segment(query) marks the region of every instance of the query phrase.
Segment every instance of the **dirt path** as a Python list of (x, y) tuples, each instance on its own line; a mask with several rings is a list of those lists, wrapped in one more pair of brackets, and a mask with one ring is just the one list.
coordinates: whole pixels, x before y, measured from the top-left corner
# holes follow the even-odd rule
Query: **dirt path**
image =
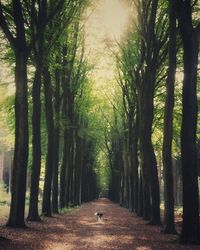
[[(1, 234), (6, 237), (13, 240), (9, 242), (0, 242), (0, 249), (25, 250), (33, 249), (38, 250), (42, 249), (61, 250), (98, 250), (102, 249), (127, 250), (134, 250), (183, 249), (192, 249), (196, 250), (200, 248), (196, 246), (182, 246), (171, 243), (176, 238), (173, 236), (167, 236), (160, 233), (160, 228), (153, 226), (147, 226), (145, 221), (128, 212), (128, 210), (117, 205), (105, 199), (102, 199), (82, 205), (81, 208), (75, 209), (67, 215), (59, 215), (49, 219), (44, 219), (43, 223), (29, 223), (27, 229), (15, 229), (1, 228)], [(98, 221), (94, 214), (97, 211), (102, 211), (104, 214), (104, 218), (102, 222)]]

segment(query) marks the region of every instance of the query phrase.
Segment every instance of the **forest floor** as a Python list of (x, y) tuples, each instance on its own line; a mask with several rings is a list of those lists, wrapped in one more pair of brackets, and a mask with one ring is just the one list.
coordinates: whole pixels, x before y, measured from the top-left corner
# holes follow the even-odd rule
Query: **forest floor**
[[(9, 250), (29, 250), (33, 249), (38, 250), (98, 250), (104, 249), (123, 250), (142, 250), (187, 249), (191, 249), (195, 250), (200, 249), (200, 246), (184, 246), (174, 243), (177, 236), (167, 235), (160, 233), (161, 227), (146, 225), (145, 221), (131, 213), (126, 209), (119, 206), (106, 199), (101, 199), (85, 204), (78, 208), (73, 209), (69, 213), (55, 216), (51, 218), (46, 218), (40, 223), (27, 222), (27, 228), (23, 229), (14, 229), (3, 227), (1, 227), (0, 232), (1, 236), (8, 238), (10, 241), (0, 241), (0, 249)], [(98, 221), (94, 213), (97, 211), (102, 211), (104, 216), (102, 221)]]

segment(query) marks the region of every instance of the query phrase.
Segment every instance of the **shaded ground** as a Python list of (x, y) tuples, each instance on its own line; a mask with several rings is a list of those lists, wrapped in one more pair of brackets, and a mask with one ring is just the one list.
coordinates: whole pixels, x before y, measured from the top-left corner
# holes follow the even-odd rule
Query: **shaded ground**
[[(85, 204), (79, 208), (74, 210), (68, 214), (64, 215), (59, 215), (52, 218), (47, 218), (41, 223), (28, 223), (28, 229), (11, 229), (3, 227), (0, 229), (1, 235), (10, 239), (12, 241), (0, 242), (0, 249), (11, 250), (28, 250), (33, 249), (38, 250), (42, 249), (63, 250), (99, 250), (103, 249), (126, 250), (134, 250), (185, 249), (192, 249), (196, 250), (200, 248), (196, 246), (182, 246), (172, 243), (176, 236), (164, 235), (160, 233), (160, 228), (153, 226), (146, 226), (146, 222), (130, 213), (127, 209), (121, 207), (105, 199), (101, 199), (96, 201)], [(97, 211), (102, 211), (104, 214), (104, 218), (102, 222), (99, 222), (94, 214)]]

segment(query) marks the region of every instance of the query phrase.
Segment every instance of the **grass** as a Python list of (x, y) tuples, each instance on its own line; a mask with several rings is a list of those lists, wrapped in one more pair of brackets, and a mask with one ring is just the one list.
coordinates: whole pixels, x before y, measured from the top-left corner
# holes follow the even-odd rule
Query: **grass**
[(59, 213), (62, 214), (70, 213), (72, 210), (72, 208), (70, 207), (65, 207), (61, 209), (59, 209)]
[(9, 213), (10, 201), (10, 193), (7, 193), (5, 188), (3, 184), (0, 184), (0, 218), (8, 218)]
[[(0, 184), (0, 218), (3, 219), (7, 219), (9, 215), (10, 203), (11, 196), (10, 193), (7, 193), (5, 188), (3, 184)], [(74, 209), (76, 209), (80, 207), (81, 206), (68, 206), (70, 207), (66, 207), (60, 210), (59, 211), (60, 214), (64, 214), (69, 213)], [(29, 192), (26, 196), (25, 217), (26, 216), (28, 215), (29, 199)], [(39, 199), (39, 211), (41, 214), (42, 201), (43, 200)]]
[(80, 206), (76, 205), (78, 206), (71, 206), (65, 207), (61, 209), (59, 209), (59, 213), (62, 214), (66, 214), (71, 212), (72, 210), (80, 208)]
[[(3, 184), (0, 184), (0, 219), (7, 219), (9, 215), (10, 205), (11, 194), (6, 192), (6, 190)], [(28, 192), (26, 196), (25, 207), (25, 216), (29, 215), (28, 214), (29, 200), (29, 194)], [(39, 212), (41, 212), (41, 199), (39, 199)]]

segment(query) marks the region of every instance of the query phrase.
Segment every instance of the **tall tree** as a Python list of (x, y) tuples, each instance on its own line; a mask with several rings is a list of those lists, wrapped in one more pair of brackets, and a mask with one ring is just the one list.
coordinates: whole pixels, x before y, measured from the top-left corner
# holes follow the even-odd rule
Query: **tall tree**
[(132, 44), (130, 44), (130, 39), (127, 46), (122, 48), (121, 54), (121, 63), (118, 62), (121, 72), (119, 74), (120, 86), (124, 95), (123, 101), (125, 113), (127, 118), (126, 124), (127, 128), (123, 129), (128, 133), (125, 134), (127, 143), (126, 147), (126, 151), (128, 166), (128, 185), (129, 183), (128, 192), (128, 204), (130, 211), (135, 211), (137, 206), (138, 184), (138, 152), (137, 154), (138, 146), (137, 125), (138, 121), (137, 102), (137, 97), (135, 85), (134, 81), (138, 81), (133, 77), (132, 70), (134, 63), (133, 57), (129, 55), (131, 55), (132, 48)]
[(63, 46), (62, 51), (62, 74), (61, 83), (63, 91), (62, 110), (62, 116), (64, 123), (64, 130), (63, 135), (64, 139), (63, 152), (61, 168), (60, 172), (60, 197), (59, 195), (60, 203), (60, 207), (61, 209), (65, 207), (65, 185), (66, 171), (68, 159), (68, 155), (69, 153), (68, 148), (69, 143), (68, 138), (68, 131), (66, 127), (67, 125), (67, 90), (66, 77), (67, 57), (67, 50), (66, 46)]
[(63, 63), (62, 67), (63, 69), (62, 84), (63, 94), (63, 98), (62, 107), (63, 105), (62, 113), (64, 121), (65, 121), (64, 126), (64, 139), (63, 156), (61, 168), (60, 183), (60, 204), (62, 208), (68, 205), (70, 199), (69, 195), (70, 187), (70, 183), (73, 171), (73, 155), (72, 157), (73, 149), (73, 140), (74, 134), (73, 130), (74, 108), (74, 89), (72, 78), (75, 61), (77, 53), (78, 43), (78, 35), (79, 31), (78, 24), (80, 20), (76, 20), (68, 29), (72, 32), (67, 36), (67, 41), (63, 46)]
[[(28, 219), (31, 220), (39, 220), (38, 211), (38, 194), (41, 159), (40, 124), (41, 103), (40, 99), (41, 85), (41, 77), (44, 65), (44, 64), (48, 64), (47, 69), (51, 64), (52, 69), (56, 63), (52, 58), (50, 63), (49, 57), (57, 53), (57, 47), (59, 47), (59, 44), (62, 39), (63, 32), (69, 24), (74, 17), (74, 16), (80, 4), (79, 0), (72, 4), (69, 0), (51, 1), (42, 0), (38, 2), (38, 6), (37, 13), (32, 10), (31, 14), (34, 18), (31, 24), (32, 37), (37, 37), (37, 40), (34, 45), (34, 50), (33, 57), (36, 69), (35, 74), (35, 78), (33, 84), (32, 101), (33, 99), (33, 115), (32, 119), (33, 123), (33, 154), (32, 177), (32, 181), (30, 197), (30, 203)], [(59, 167), (57, 165), (58, 163), (58, 146), (54, 152), (55, 158), (55, 169)], [(56, 143), (59, 144), (58, 137), (58, 132), (57, 127), (55, 129)], [(55, 112), (57, 116), (57, 106)], [(59, 122), (56, 118), (55, 121)], [(56, 176), (54, 182), (54, 184), (56, 180)], [(48, 43), (46, 42), (48, 39)]]
[(32, 121), (32, 164), (31, 179), (30, 198), (29, 211), (28, 215), (27, 220), (34, 221), (41, 221), (38, 212), (38, 201), (39, 183), (41, 163), (41, 128), (40, 130), (41, 122), (41, 99), (40, 95), (41, 91), (42, 75), (43, 62), (44, 50), (44, 36), (46, 23), (47, 7), (47, 1), (41, 1), (39, 4), (38, 12), (37, 14), (33, 6), (31, 6), (31, 14), (34, 18), (31, 26), (32, 36), (35, 36), (35, 29), (38, 33), (38, 39), (34, 45), (34, 49), (33, 54), (34, 52), (35, 70), (35, 74), (33, 82), (32, 95), (33, 108)]
[(48, 68), (44, 66), (43, 73), (44, 90), (45, 100), (45, 112), (46, 116), (47, 132), (47, 154), (46, 158), (45, 177), (43, 194), (42, 211), (43, 215), (47, 216), (51, 216), (52, 214), (51, 201), (51, 189), (53, 172), (54, 157), (53, 159), (54, 153), (53, 154), (54, 148), (54, 125), (53, 114), (52, 93), (52, 84), (50, 72)]
[[(27, 90), (27, 62), (30, 51), (30, 46), (31, 42), (27, 41), (24, 16), (23, 15), (24, 11), (20, 0), (13, 0), (11, 5), (7, 7), (0, 1), (0, 25), (14, 52), (15, 56), (15, 84), (16, 88), (15, 101), (15, 142), (14, 151), (13, 168), (12, 179), (11, 198), (11, 202), (10, 213), (7, 225), (15, 227), (22, 227), (25, 225), (24, 218), (26, 183), (27, 162), (28, 158), (28, 142), (29, 138), (28, 127), (28, 113)], [(7, 17), (9, 17), (9, 21), (8, 22)], [(14, 34), (12, 33), (14, 28)]]
[(169, 40), (168, 59), (169, 57), (168, 75), (166, 85), (166, 91), (165, 110), (164, 121), (163, 142), (163, 146), (162, 153), (163, 163), (164, 185), (164, 203), (165, 207), (164, 218), (165, 227), (163, 232), (168, 233), (172, 233), (172, 234), (176, 233), (174, 222), (174, 201), (173, 184), (172, 161), (172, 142), (173, 120), (174, 94), (174, 87), (176, 68), (176, 17), (174, 1), (169, 0)]
[[(34, 130), (33, 143), (34, 168), (35, 170), (33, 174), (36, 184), (39, 177), (40, 167), (40, 129), (39, 131), (40, 121), (40, 81), (42, 58), (42, 47), (43, 39), (38, 39), (43, 37), (44, 26), (50, 21), (61, 7), (65, 0), (58, 1), (54, 6), (53, 10), (49, 12), (49, 16), (45, 19), (45, 14), (47, 2), (46, 0), (30, 1), (23, 2), (19, 0), (14, 0), (10, 3), (4, 4), (0, 2), (0, 25), (3, 31), (11, 45), (15, 55), (15, 61), (16, 65), (15, 74), (16, 89), (15, 110), (15, 117), (16, 121), (15, 132), (15, 146), (13, 175), (12, 182), (12, 192), (10, 216), (8, 221), (8, 225), (13, 226), (24, 226), (24, 213), (26, 184), (26, 176), (28, 153), (28, 113), (27, 90), (27, 61), (33, 47), (38, 45), (38, 56), (35, 61), (37, 62), (36, 72), (33, 89), (34, 109), (34, 113), (33, 126)], [(38, 219), (37, 208), (38, 185), (32, 185), (35, 189), (30, 191), (37, 202), (34, 203), (31, 199), (31, 211), (35, 211), (34, 216)], [(33, 213), (28, 214), (32, 217)], [(38, 147), (35, 146), (38, 142)]]
[(180, 237), (180, 243), (200, 243), (199, 207), (198, 194), (198, 181), (197, 158), (196, 138), (197, 124), (197, 72), (199, 48), (200, 24), (195, 27), (192, 19), (193, 1), (189, 0), (176, 0), (176, 10), (183, 47), (183, 54), (184, 74), (182, 103), (183, 107), (182, 112), (181, 142), (181, 153), (182, 171), (183, 193), (183, 220), (182, 229)]
[[(59, 159), (60, 139), (60, 110), (61, 96), (60, 89), (61, 85), (61, 81), (60, 77), (61, 73), (59, 66), (55, 68), (55, 100), (54, 107), (55, 115), (54, 134), (54, 155), (53, 160), (54, 158), (53, 174), (52, 193), (52, 212), (54, 213), (58, 213), (58, 184), (59, 164)], [(59, 57), (58, 55), (56, 59), (57, 63), (59, 63), (60, 62)]]
[(141, 43), (141, 64), (145, 65), (142, 69), (140, 84), (136, 86), (138, 86), (138, 96), (139, 118), (139, 134), (140, 146), (141, 160), (143, 183), (143, 204), (144, 212), (143, 217), (146, 219), (150, 219), (152, 224), (160, 224), (160, 199), (158, 178), (157, 165), (154, 149), (152, 143), (152, 126), (154, 115), (154, 102), (153, 102), (156, 80), (156, 76), (158, 69), (159, 53), (161, 49), (161, 39), (159, 42), (159, 37), (156, 38), (156, 19), (158, 7), (158, 0), (153, 0), (151, 1), (141, 1), (138, 9), (140, 21), (140, 33), (142, 34)]
[[(34, 62), (35, 68), (35, 75), (33, 83), (32, 96), (33, 107), (32, 122), (32, 129), (33, 133), (32, 140), (33, 156), (31, 178), (30, 202), (28, 218), (27, 219), (32, 221), (36, 221), (40, 220), (38, 213), (38, 197), (39, 183), (41, 164), (41, 130), (40, 126), (41, 120), (41, 93), (42, 73), (45, 61), (52, 49), (52, 44), (54, 43), (55, 37), (59, 37), (61, 33), (61, 25), (56, 23), (58, 12), (63, 17), (63, 6), (69, 2), (64, 0), (54, 1), (41, 0), (39, 1), (31, 1), (29, 9), (31, 10), (27, 13), (32, 17), (32, 19), (30, 27), (31, 35), (35, 41), (33, 45), (33, 53), (32, 57)], [(47, 27), (52, 31), (48, 33), (48, 54), (47, 51), (45, 40), (47, 39), (46, 32)], [(53, 27), (52, 22), (57, 24), (56, 29)], [(71, 9), (69, 7), (69, 12)]]

